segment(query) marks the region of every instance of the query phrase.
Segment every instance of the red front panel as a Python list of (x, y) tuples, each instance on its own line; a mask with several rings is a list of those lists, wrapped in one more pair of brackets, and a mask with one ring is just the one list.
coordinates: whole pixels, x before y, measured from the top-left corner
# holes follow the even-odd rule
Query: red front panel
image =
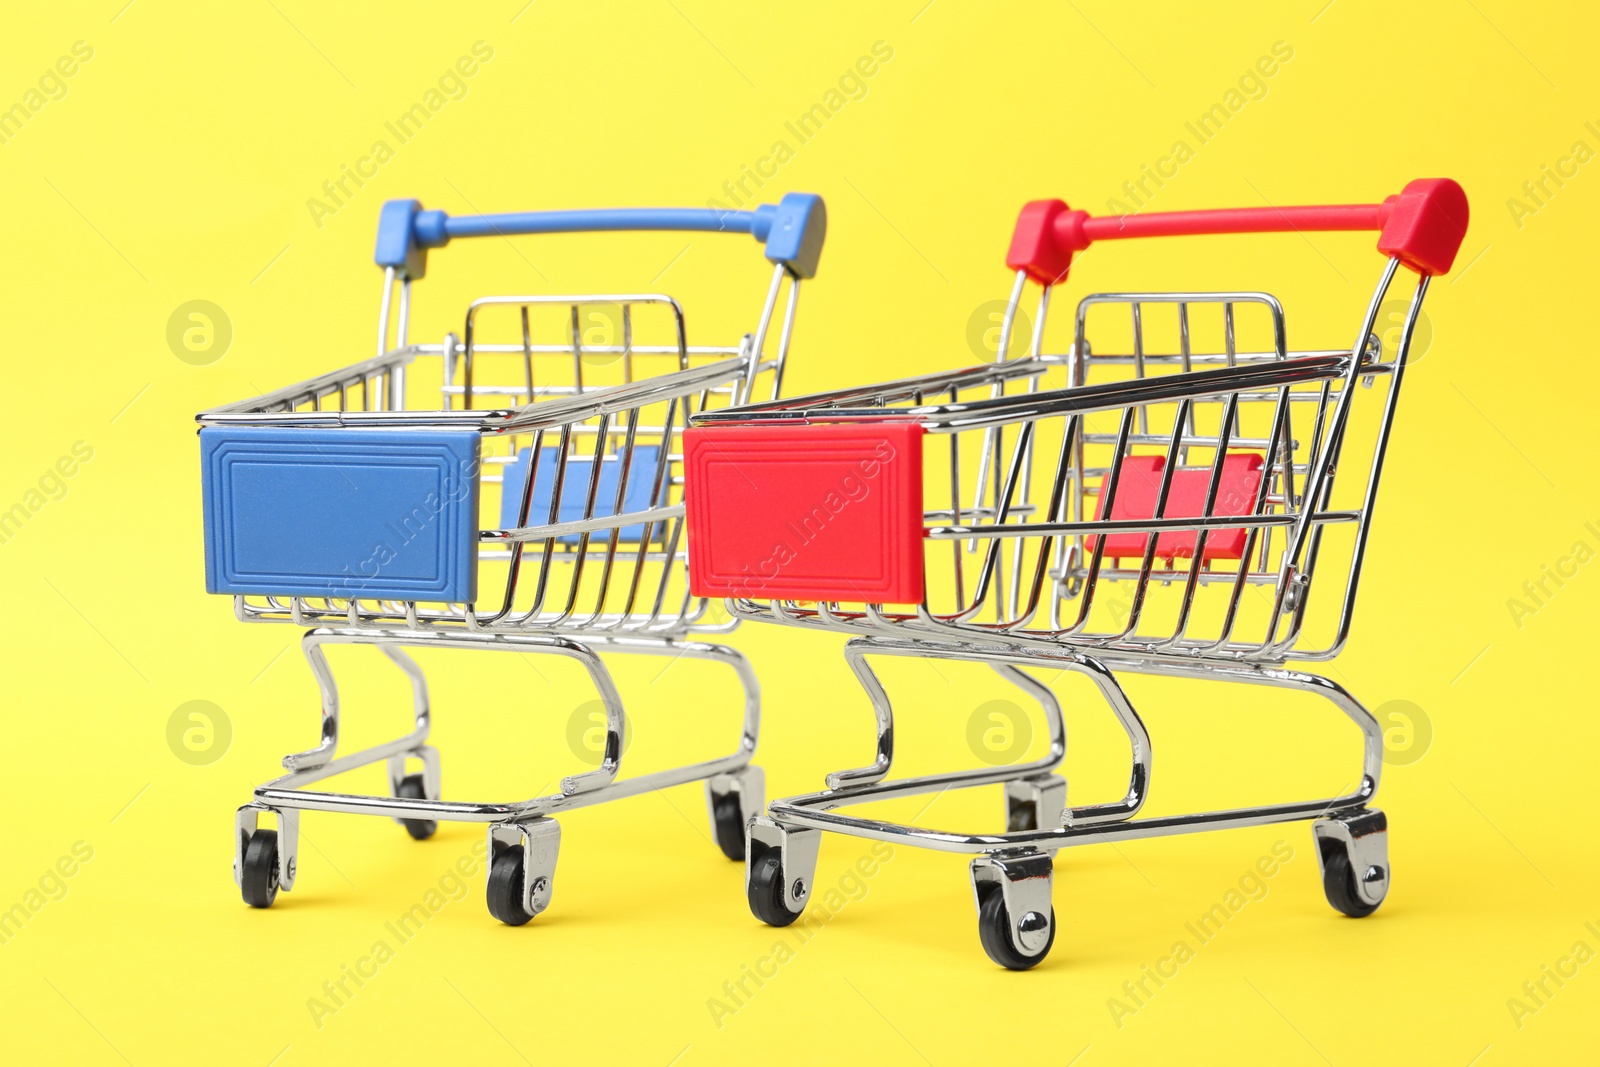
[(860, 425), (784, 425), (696, 427), (685, 436), (685, 490), (691, 592), (696, 596), (908, 604), (923, 600), (922, 427), (911, 423), (877, 423)]

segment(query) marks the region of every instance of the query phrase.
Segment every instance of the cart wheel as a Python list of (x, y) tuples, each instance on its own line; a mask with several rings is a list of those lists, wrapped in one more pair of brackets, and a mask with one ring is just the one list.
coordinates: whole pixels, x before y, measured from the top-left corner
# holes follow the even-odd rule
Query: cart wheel
[[(423, 776), (420, 772), (406, 775), (401, 781), (396, 794), (399, 798), (412, 800), (427, 799), (423, 782)], [(437, 822), (433, 820), (401, 819), (401, 822), (411, 837), (417, 840), (426, 840), (437, 831)]]
[(487, 900), (490, 913), (501, 922), (513, 926), (525, 925), (534, 916), (525, 909), (523, 894), (524, 868), (524, 856), (521, 848), (507, 848), (495, 857), (492, 863), (487, 886)]
[(771, 848), (760, 855), (750, 868), (747, 892), (749, 905), (753, 914), (764, 923), (777, 927), (783, 927), (791, 924), (799, 917), (800, 911), (790, 911), (784, 899), (786, 880), (780, 851), (776, 848)]
[[(1056, 931), (1055, 915), (1052, 907), (1048, 922), (1048, 935), (1042, 947), (1033, 955), (1025, 954), (1014, 946), (1011, 934), (1012, 924), (1001, 889), (995, 887), (985, 895), (979, 910), (979, 935), (983, 948), (992, 961), (1010, 970), (1026, 970), (1038, 964), (1047, 956), (1053, 944)], [(1031, 912), (1024, 918), (1029, 927), (1028, 933), (1037, 938), (1040, 915)]]
[(1325, 894), (1331, 906), (1345, 915), (1356, 918), (1363, 918), (1375, 912), (1379, 905), (1367, 903), (1358, 893), (1355, 876), (1348, 855), (1341, 849), (1331, 849), (1323, 859), (1323, 878)]
[(714, 799), (713, 812), (716, 842), (728, 859), (742, 862), (745, 858), (745, 819), (739, 793), (731, 793)]
[(244, 902), (255, 908), (268, 908), (274, 903), (280, 885), (277, 850), (278, 833), (274, 830), (258, 829), (251, 835), (245, 848), (241, 881), (241, 891)]

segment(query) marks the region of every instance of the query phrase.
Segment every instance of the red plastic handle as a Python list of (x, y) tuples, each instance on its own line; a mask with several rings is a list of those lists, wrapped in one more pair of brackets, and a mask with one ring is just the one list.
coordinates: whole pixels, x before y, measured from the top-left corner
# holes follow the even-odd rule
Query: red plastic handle
[(1058, 200), (1032, 201), (1020, 213), (1007, 258), (1009, 268), (1026, 271), (1034, 280), (1047, 285), (1064, 280), (1074, 254), (1087, 248), (1095, 241), (1139, 237), (1286, 232), (1371, 230), (1379, 232), (1378, 250), (1425, 276), (1448, 273), (1465, 234), (1469, 217), (1468, 199), (1459, 184), (1449, 179), (1421, 179), (1408, 183), (1402, 192), (1377, 204), (1249, 208), (1093, 217)]

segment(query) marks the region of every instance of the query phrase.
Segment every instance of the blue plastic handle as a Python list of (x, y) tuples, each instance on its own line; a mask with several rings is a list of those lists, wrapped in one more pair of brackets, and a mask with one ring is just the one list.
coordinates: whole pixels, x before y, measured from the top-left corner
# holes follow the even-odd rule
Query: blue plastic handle
[(776, 205), (761, 205), (750, 211), (683, 208), (552, 211), (452, 217), (441, 210), (424, 210), (418, 200), (387, 201), (380, 215), (375, 256), (376, 263), (414, 281), (424, 276), (428, 249), (442, 247), (455, 238), (605, 231), (676, 231), (746, 233), (763, 242), (766, 259), (785, 266), (796, 278), (814, 278), (826, 232), (826, 210), (821, 196), (790, 192)]

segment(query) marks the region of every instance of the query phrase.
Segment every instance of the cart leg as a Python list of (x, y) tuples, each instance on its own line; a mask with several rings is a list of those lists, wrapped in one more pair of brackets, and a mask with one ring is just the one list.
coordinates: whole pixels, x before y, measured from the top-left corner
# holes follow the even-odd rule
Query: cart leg
[[(280, 889), (286, 892), (292, 890), (297, 868), (299, 811), (294, 809), (274, 809), (258, 803), (250, 803), (239, 808), (236, 817), (234, 878), (246, 903), (257, 908), (270, 907)], [(268, 812), (277, 819), (277, 830), (259, 827), (259, 816)]]
[(1006, 832), (1035, 830), (1047, 827), (1055, 828), (1064, 826), (1067, 782), (1061, 775), (1047, 774), (1005, 782), (1006, 820)]
[(1387, 845), (1387, 818), (1381, 810), (1362, 807), (1330, 814), (1312, 822), (1326, 897), (1335, 909), (1351, 917), (1364, 917), (1374, 912), (1385, 899), (1390, 883), (1390, 870)]
[(803, 911), (812, 890), (821, 841), (821, 830), (785, 826), (766, 816), (756, 815), (748, 821), (746, 881), (747, 899), (754, 915), (767, 924), (780, 927), (792, 924)]
[(517, 822), (494, 823), (489, 828), (490, 869), (487, 892), (488, 906), (492, 916), (509, 925), (518, 926), (525, 924), (548, 907), (552, 896), (554, 875), (560, 843), (560, 830), (556, 820), (543, 817)]
[[(440, 759), (438, 750), (427, 744), (407, 752), (388, 757), (387, 766), (391, 795), (403, 799), (423, 799), (435, 801), (442, 799), (440, 779)], [(423, 840), (432, 836), (437, 830), (437, 821), (399, 817), (395, 819), (415, 840)], [(421, 761), (421, 771), (407, 772), (408, 759)]]
[[(414, 737), (417, 743), (411, 750), (392, 755), (386, 760), (391, 796), (404, 799), (423, 799), (436, 801), (442, 798), (440, 775), (440, 758), (437, 749), (425, 744), (431, 725), (430, 703), (426, 678), (420, 666), (399, 645), (386, 644), (378, 646), (381, 652), (405, 674), (412, 685), (415, 719)], [(432, 836), (438, 827), (435, 820), (396, 818), (414, 839), (422, 840)], [(422, 764), (420, 771), (407, 773), (408, 759), (415, 759)]]
[(978, 913), (980, 941), (993, 962), (1012, 970), (1025, 970), (1038, 964), (1049, 952), (1055, 938), (1055, 918), (1051, 901), (1052, 879), (1052, 860), (1049, 853), (1027, 851), (1014, 853), (977, 856), (971, 863), (971, 873)]
[(739, 771), (711, 776), (706, 781), (706, 793), (714, 839), (725, 855), (732, 860), (741, 861), (745, 860), (746, 826), (750, 818), (761, 813), (765, 804), (764, 773), (760, 767), (747, 766)]

